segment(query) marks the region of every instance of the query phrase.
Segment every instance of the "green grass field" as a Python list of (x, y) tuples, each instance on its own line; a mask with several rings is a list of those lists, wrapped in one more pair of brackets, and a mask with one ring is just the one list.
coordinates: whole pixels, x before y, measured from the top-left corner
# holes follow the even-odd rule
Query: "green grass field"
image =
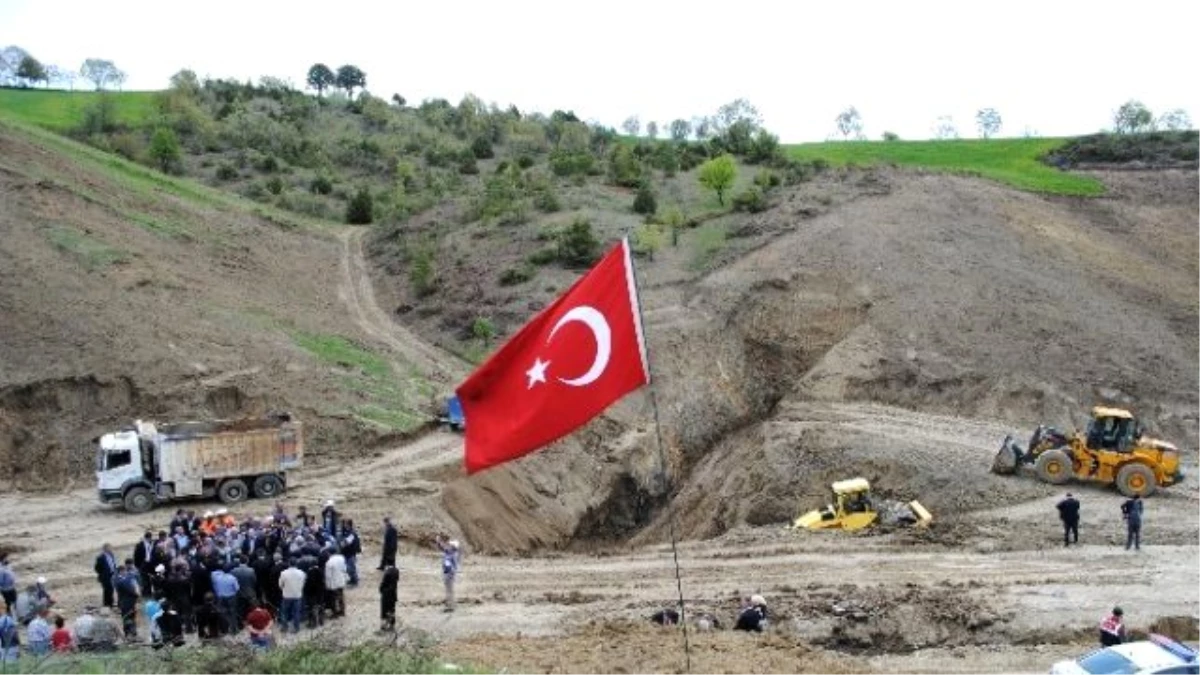
[(0, 111), (13, 118), (59, 132), (66, 132), (77, 126), (82, 119), (84, 110), (102, 96), (110, 96), (115, 105), (117, 122), (137, 127), (144, 123), (155, 110), (155, 95), (159, 92), (113, 92), (73, 91), (3, 88), (0, 92)]
[(1028, 191), (1062, 195), (1092, 196), (1104, 193), (1103, 184), (1091, 178), (1061, 171), (1039, 161), (1041, 156), (1065, 143), (1069, 139), (1037, 138), (1014, 139), (921, 141), (864, 141), (830, 142), (784, 146), (793, 158), (805, 160), (823, 159), (836, 166), (856, 165), (861, 166), (894, 164), (900, 166), (918, 167), (986, 178)]

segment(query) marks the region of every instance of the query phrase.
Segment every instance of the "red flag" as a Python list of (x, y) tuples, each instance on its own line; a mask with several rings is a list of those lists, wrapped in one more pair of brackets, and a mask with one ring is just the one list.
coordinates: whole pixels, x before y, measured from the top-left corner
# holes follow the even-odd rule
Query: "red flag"
[(541, 311), (456, 389), (466, 420), (465, 466), (469, 474), (529, 454), (580, 427), (628, 393), (649, 382), (649, 372), (628, 241), (624, 239), (556, 301)]

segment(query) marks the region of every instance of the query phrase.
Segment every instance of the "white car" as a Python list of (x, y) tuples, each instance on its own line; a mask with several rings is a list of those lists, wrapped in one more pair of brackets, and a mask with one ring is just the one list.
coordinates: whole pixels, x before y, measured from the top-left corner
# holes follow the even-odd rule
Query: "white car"
[(1200, 663), (1197, 658), (1197, 651), (1161, 635), (1151, 634), (1148, 640), (1127, 643), (1098, 649), (1076, 660), (1059, 661), (1050, 670), (1051, 675), (1200, 675)]

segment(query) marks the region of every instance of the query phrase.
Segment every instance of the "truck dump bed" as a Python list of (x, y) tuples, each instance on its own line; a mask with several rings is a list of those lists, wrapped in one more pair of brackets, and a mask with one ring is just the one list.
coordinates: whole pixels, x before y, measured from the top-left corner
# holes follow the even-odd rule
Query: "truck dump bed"
[(157, 428), (159, 438), (155, 459), (160, 469), (160, 481), (176, 483), (176, 494), (186, 494), (199, 490), (199, 481), (217, 478), (281, 473), (301, 465), (303, 450), (301, 423), (286, 416), (243, 420), (165, 424)]

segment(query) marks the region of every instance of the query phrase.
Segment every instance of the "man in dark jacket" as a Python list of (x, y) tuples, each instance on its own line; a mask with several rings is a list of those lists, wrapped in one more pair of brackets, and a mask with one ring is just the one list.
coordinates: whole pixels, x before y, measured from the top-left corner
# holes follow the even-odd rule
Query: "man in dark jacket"
[(175, 606), (167, 599), (161, 603), (162, 614), (158, 617), (158, 624), (161, 640), (154, 648), (160, 648), (164, 645), (169, 645), (173, 647), (180, 647), (185, 644), (183, 620), (176, 610)]
[(325, 533), (337, 539), (339, 533), (340, 515), (335, 508), (334, 500), (327, 500), (321, 513), (321, 526)]
[(130, 641), (137, 638), (137, 603), (141, 593), (141, 585), (134, 561), (128, 558), (124, 568), (120, 570), (114, 578), (114, 584), (117, 595), (117, 604), (122, 617), (122, 622), (125, 638)]
[(1078, 543), (1078, 528), (1080, 513), (1080, 503), (1071, 493), (1067, 493), (1064, 499), (1057, 503), (1057, 509), (1064, 528), (1064, 545), (1069, 546), (1071, 542)]
[(304, 606), (308, 612), (308, 628), (313, 629), (324, 624), (324, 616), (326, 587), (325, 582), (324, 569), (315, 562), (305, 570), (306, 578), (303, 593)]
[(398, 600), (398, 585), (399, 573), (397, 568), (393, 565), (388, 565), (385, 569), (379, 588), (380, 594), (381, 630), (386, 631), (394, 631), (396, 622), (396, 607)]
[(356, 587), (359, 581), (357, 567), (357, 558), (362, 552), (361, 541), (351, 519), (345, 519), (342, 523), (341, 540), (336, 544), (339, 548), (346, 561), (348, 579), (347, 587)]
[(221, 615), (220, 610), (217, 606), (215, 597), (213, 593), (209, 592), (204, 597), (202, 603), (197, 607), (196, 614), (198, 636), (201, 641), (214, 640), (221, 638)]
[(190, 569), (184, 564), (174, 564), (168, 576), (166, 582), (166, 595), (181, 621), (181, 630), (186, 633), (191, 633), (195, 631), (195, 626), (192, 597), (191, 578)]
[(1125, 549), (1128, 550), (1133, 546), (1136, 550), (1140, 550), (1140, 533), (1142, 525), (1143, 505), (1140, 495), (1134, 495), (1132, 498), (1123, 503), (1121, 509), (1127, 528), (1127, 538)]
[(247, 557), (243, 555), (239, 557), (239, 563), (231, 572), (238, 582), (237, 603), (237, 626), (239, 631), (243, 628), (245, 616), (249, 613), (251, 603), (257, 600), (257, 576), (253, 569), (249, 566)]
[(767, 616), (767, 607), (762, 596), (758, 595), (754, 595), (750, 599), (747, 605), (740, 611), (734, 630), (741, 630), (758, 632), (762, 632), (765, 628)]
[[(266, 549), (262, 548), (257, 551), (250, 564), (255, 574), (256, 599), (260, 605), (267, 604), (267, 591), (269, 587), (272, 564), (272, 560), (269, 556)], [(274, 605), (277, 612), (278, 606)]]
[(381, 571), (385, 570), (388, 566), (394, 566), (398, 549), (398, 531), (392, 523), (390, 518), (384, 517), (383, 522), (384, 526), (381, 562), (377, 569)]
[(95, 561), (94, 568), (98, 580), (102, 587), (102, 606), (111, 608), (114, 603), (114, 593), (113, 580), (118, 570), (118, 564), (110, 544), (105, 543)]
[(151, 531), (148, 530), (144, 532), (143, 538), (135, 547), (133, 554), (133, 563), (143, 578), (148, 578), (153, 572), (154, 564), (154, 549), (155, 543)]

